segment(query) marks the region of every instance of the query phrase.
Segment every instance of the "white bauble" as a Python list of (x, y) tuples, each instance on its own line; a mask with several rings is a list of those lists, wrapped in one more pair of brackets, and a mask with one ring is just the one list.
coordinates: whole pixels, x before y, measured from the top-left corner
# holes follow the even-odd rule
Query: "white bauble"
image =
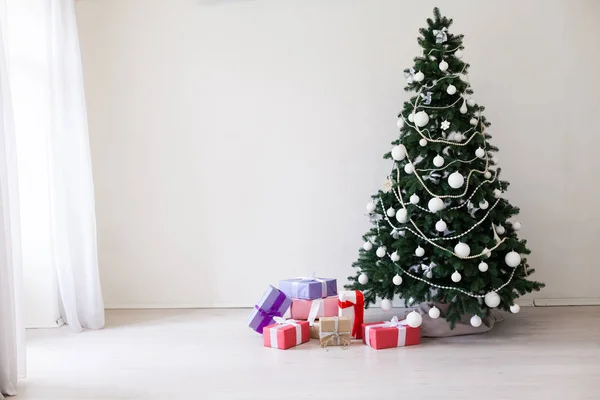
[(380, 246), (376, 251), (376, 255), (381, 258), (385, 257), (386, 253), (386, 247), (384, 246)]
[(444, 209), (445, 206), (443, 200), (438, 197), (433, 197), (435, 198), (430, 199), (428, 203), (428, 208), (431, 212), (435, 213)]
[(365, 273), (361, 273), (358, 278), (358, 282), (362, 285), (366, 285), (368, 282), (368, 277)]
[(481, 148), (478, 148), (475, 152), (476, 157), (481, 158), (483, 158), (485, 155), (485, 150)]
[(496, 230), (497, 234), (502, 235), (504, 234), (506, 230), (502, 225), (498, 225), (496, 228)]
[(404, 145), (396, 145), (398, 146), (394, 146), (391, 152), (392, 158), (397, 161), (399, 161), (403, 160), (406, 156), (406, 149)]
[(470, 124), (474, 126), (477, 125), (478, 121), (476, 118), (471, 118), (470, 120)]
[(443, 60), (439, 64), (439, 68), (441, 71), (445, 71), (447, 70), (449, 66), (447, 62)]
[(423, 111), (419, 111), (419, 112), (415, 114), (414, 121), (416, 126), (419, 127), (423, 127), (428, 124), (429, 120), (429, 117), (427, 113)]
[(409, 163), (404, 166), (404, 169), (405, 173), (410, 174), (412, 174), (414, 171), (414, 167), (413, 165)]
[(495, 189), (493, 193), (494, 193), (494, 197), (496, 198), (500, 198), (502, 194), (502, 193), (499, 189)]
[(481, 272), (485, 272), (487, 271), (489, 267), (487, 263), (483, 262), (480, 262), (478, 266), (478, 268)]
[(467, 101), (467, 105), (472, 107), (473, 106), (475, 105), (475, 101), (471, 98), (470, 97)]
[(518, 266), (521, 262), (521, 258), (520, 254), (514, 251), (511, 251), (505, 255), (505, 263), (510, 267), (514, 268)]
[(488, 307), (493, 308), (497, 307), (500, 303), (501, 301), (500, 296), (495, 292), (490, 292), (485, 295), (484, 300), (485, 303)]
[(513, 230), (518, 231), (520, 230), (522, 226), (520, 222), (516, 221), (512, 223), (512, 226)]
[(465, 181), (464, 177), (458, 172), (453, 172), (448, 178), (448, 183), (452, 188), (457, 189), (463, 186), (463, 185)]
[(454, 251), (459, 258), (465, 258), (469, 256), (470, 254), (470, 248), (467, 244), (463, 242), (459, 242), (454, 248)]
[(392, 217), (394, 216), (396, 212), (394, 208), (391, 207), (387, 209), (386, 213), (388, 217)]
[(462, 278), (461, 274), (457, 271), (455, 271), (451, 276), (451, 280), (456, 283), (460, 282)]
[(409, 122), (414, 122), (414, 113), (410, 113), (412, 114), (409, 114), (408, 118)]
[(363, 244), (363, 249), (366, 251), (370, 251), (373, 247), (372, 243), (368, 241)]
[(419, 203), (420, 199), (418, 195), (414, 194), (412, 195), (411, 195), (409, 199), (410, 203), (415, 204), (415, 205)]
[(491, 256), (491, 252), (486, 246), (482, 252), (482, 256), (486, 259), (490, 257)]
[(400, 257), (396, 251), (392, 253), (390, 257), (393, 262), (396, 262), (400, 260)]
[(387, 311), (391, 310), (392, 306), (392, 304), (391, 300), (387, 299), (383, 299), (380, 304), (381, 309), (385, 311)]
[(436, 231), (441, 232), (442, 232), (446, 231), (447, 227), (447, 225), (445, 221), (441, 219), (440, 220), (436, 222), (435, 227)]
[(397, 274), (392, 279), (394, 285), (398, 286), (399, 284), (400, 286), (403, 280), (401, 276)]
[(479, 316), (475, 315), (470, 319), (470, 322), (472, 326), (477, 328), (477, 327), (481, 326), (482, 322), (481, 318)]
[(511, 313), (515, 313), (513, 314), (519, 313), (520, 309), (520, 306), (517, 304), (513, 304), (510, 308)]
[(487, 200), (483, 200), (483, 201), (479, 203), (479, 208), (483, 210), (486, 210), (489, 206), (489, 202), (488, 204)]
[(447, 88), (447, 92), (449, 95), (453, 95), (455, 94), (457, 90), (455, 86), (453, 85), (449, 85)]
[(492, 175), (490, 171), (486, 171), (484, 174), (484, 178), (486, 179), (490, 179)]
[(372, 201), (368, 203), (366, 207), (367, 211), (367, 212), (372, 213), (376, 208), (376, 204)]
[(397, 126), (399, 129), (403, 127), (404, 125), (404, 120), (401, 116), (400, 118), (398, 118), (397, 122)]
[(433, 306), (429, 311), (428, 313), (429, 317), (433, 319), (437, 319), (440, 315), (440, 311), (437, 307)]
[(419, 257), (420, 257), (424, 256), (425, 252), (425, 250), (421, 247), (419, 245), (415, 251), (415, 255)]
[(439, 155), (436, 155), (433, 160), (433, 162), (434, 166), (438, 167), (442, 167), (443, 166), (445, 161), (443, 157)]
[(463, 103), (460, 109), (459, 110), (461, 114), (466, 114), (468, 110), (466, 105), (463, 101)]
[(408, 222), (408, 214), (406, 209), (404, 208), (400, 209), (396, 212), (396, 218), (399, 223), (404, 223)]
[(463, 56), (463, 51), (459, 49), (455, 51), (454, 56), (459, 59), (461, 59)]
[(416, 328), (422, 325), (422, 317), (418, 312), (414, 311), (411, 311), (406, 317), (406, 321), (409, 327)]
[(418, 71), (418, 72), (414, 74), (414, 81), (419, 82), (423, 81), (424, 77), (424, 74), (420, 71)]
[(423, 138), (419, 141), (420, 146), (424, 147), (427, 146), (428, 142), (427, 139)]

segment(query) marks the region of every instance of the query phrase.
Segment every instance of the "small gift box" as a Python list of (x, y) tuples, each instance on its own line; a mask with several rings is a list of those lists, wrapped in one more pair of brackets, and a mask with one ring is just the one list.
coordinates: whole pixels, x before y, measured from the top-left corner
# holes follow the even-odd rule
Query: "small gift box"
[(264, 346), (274, 348), (285, 350), (310, 340), (309, 325), (307, 321), (285, 320), (283, 318), (275, 317), (274, 319), (276, 323), (265, 327), (263, 333)]
[(351, 318), (352, 324), (352, 329), (351, 336), (357, 339), (362, 339), (362, 325), (364, 321), (364, 297), (362, 292), (358, 290), (340, 292), (338, 296), (339, 316), (346, 316)]
[(280, 281), (279, 286), (280, 290), (290, 297), (300, 299), (310, 300), (332, 296), (337, 296), (337, 283), (336, 279), (321, 278), (315, 277), (300, 277), (298, 278), (288, 279)]
[(397, 317), (393, 317), (391, 321), (371, 323), (366, 323), (362, 325), (363, 333), (363, 342), (369, 346), (376, 349), (382, 349), (396, 347), (400, 347), (420, 344), (420, 327), (414, 328), (407, 326), (405, 321), (399, 321)]
[(319, 320), (319, 339), (322, 347), (326, 347), (331, 345), (336, 346), (342, 346), (346, 347), (350, 345), (351, 339), (351, 321), (349, 317), (324, 317)]
[(261, 334), (263, 333), (263, 328), (274, 323), (274, 317), (280, 317), (287, 311), (293, 301), (279, 290), (270, 285), (251, 313), (248, 319), (248, 324), (250, 328)]
[(312, 325), (316, 319), (324, 317), (338, 316), (338, 296), (332, 296), (324, 299), (305, 300), (299, 299), (292, 299), (292, 304), (290, 310), (291, 314), (291, 318), (295, 319), (306, 320)]
[(319, 321), (315, 321), (309, 328), (310, 338), (320, 340), (320, 323)]

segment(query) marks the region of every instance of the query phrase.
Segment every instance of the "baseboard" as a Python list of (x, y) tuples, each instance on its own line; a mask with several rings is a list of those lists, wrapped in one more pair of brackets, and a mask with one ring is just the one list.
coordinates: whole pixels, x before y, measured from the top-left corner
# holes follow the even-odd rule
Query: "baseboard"
[(534, 299), (534, 305), (537, 307), (563, 306), (596, 306), (600, 305), (600, 298), (561, 298), (545, 299)]

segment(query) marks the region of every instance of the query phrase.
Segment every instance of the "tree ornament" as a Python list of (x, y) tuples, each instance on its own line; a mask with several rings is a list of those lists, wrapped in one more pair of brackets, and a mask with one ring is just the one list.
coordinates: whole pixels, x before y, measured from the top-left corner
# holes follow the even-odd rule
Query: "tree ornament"
[(470, 254), (470, 248), (467, 244), (463, 242), (459, 242), (454, 248), (454, 253), (460, 258), (465, 258), (469, 256)]
[(412, 114), (409, 114), (408, 118), (409, 122), (412, 122), (410, 123), (414, 122), (414, 113), (410, 113)]
[(462, 104), (460, 109), (459, 110), (461, 114), (466, 114), (468, 110), (466, 104), (466, 102), (462, 102), (464, 103)]
[(462, 59), (463, 55), (463, 51), (459, 49), (455, 51), (454, 56), (459, 59)]
[(444, 120), (441, 124), (440, 126), (442, 130), (447, 130), (450, 126), (450, 122), (446, 120)]
[(471, 325), (476, 328), (480, 326), (481, 326), (482, 322), (481, 318), (479, 316), (475, 315), (470, 319), (470, 321)]
[(391, 207), (387, 209), (386, 213), (388, 217), (394, 217), (394, 216), (396, 212), (394, 208)]
[(488, 264), (482, 261), (482, 262), (479, 263), (478, 268), (481, 272), (485, 272), (489, 269)]
[(419, 111), (419, 112), (415, 114), (414, 121), (416, 126), (419, 127), (423, 127), (427, 125), (429, 121), (429, 117), (427, 113), (423, 111)]
[(453, 95), (455, 94), (457, 90), (455, 86), (451, 84), (447, 87), (447, 90), (446, 90), (449, 95)]
[(442, 158), (439, 154), (434, 157), (433, 162), (434, 166), (438, 167), (442, 167), (444, 165), (444, 161), (445, 161), (443, 157)]
[(398, 146), (394, 146), (391, 152), (392, 158), (397, 161), (400, 161), (406, 158), (406, 149), (404, 145), (396, 145)]
[(391, 310), (392, 306), (392, 304), (391, 300), (387, 299), (383, 299), (380, 304), (381, 309), (385, 311), (387, 311)]
[(448, 68), (449, 66), (447, 62), (443, 60), (439, 63), (439, 69), (443, 72), (445, 72)]
[(425, 147), (428, 143), (427, 139), (423, 138), (419, 141), (420, 146)]
[(475, 105), (475, 101), (471, 98), (470, 98), (468, 99), (467, 100), (467, 105), (473, 107)]
[(443, 200), (438, 197), (433, 197), (435, 198), (430, 199), (428, 203), (428, 209), (433, 213), (443, 210), (445, 206)]
[(516, 221), (512, 223), (512, 226), (513, 230), (518, 231), (520, 230), (522, 226), (520, 222)]
[(484, 178), (486, 179), (490, 179), (492, 175), (490, 171), (486, 171), (484, 174)]
[(392, 279), (394, 285), (398, 286), (401, 285), (403, 280), (401, 276), (397, 274)]
[(476, 126), (478, 122), (479, 121), (475, 118), (471, 118), (470, 120), (470, 124), (474, 126)]
[(368, 213), (372, 213), (376, 208), (376, 204), (372, 201), (368, 203), (366, 207)]
[(437, 307), (433, 306), (428, 312), (429, 317), (433, 319), (437, 319), (440, 315), (440, 311)]
[(447, 225), (445, 221), (441, 219), (435, 223), (435, 229), (439, 232), (445, 232), (447, 228)]
[(398, 118), (397, 122), (397, 126), (399, 129), (403, 127), (404, 125), (404, 120), (401, 116), (400, 118)]
[(425, 250), (420, 246), (419, 245), (415, 251), (415, 255), (418, 257), (423, 257), (425, 253)]
[(424, 74), (420, 71), (418, 71), (414, 76), (414, 80), (415, 82), (419, 82), (423, 81), (424, 77)]
[(497, 293), (492, 291), (492, 292), (487, 293), (484, 298), (484, 301), (487, 306), (491, 308), (495, 308), (499, 305), (501, 301), (500, 297)]
[(483, 158), (485, 155), (485, 150), (480, 147), (475, 151), (475, 153), (476, 157), (481, 158)]
[(361, 273), (358, 278), (358, 282), (362, 285), (366, 285), (368, 282), (368, 277), (365, 273)]
[(363, 249), (366, 251), (370, 251), (373, 247), (372, 243), (370, 241), (366, 241), (363, 245)]
[(385, 246), (381, 246), (377, 248), (376, 255), (380, 258), (381, 258), (385, 257), (386, 253), (386, 248)]
[(414, 166), (411, 164), (409, 163), (405, 165), (404, 168), (405, 173), (410, 174), (412, 174), (414, 171)]
[(502, 194), (502, 193), (499, 189), (495, 189), (493, 193), (494, 193), (494, 197), (496, 198), (500, 198)]
[(498, 225), (496, 228), (496, 230), (497, 234), (502, 235), (504, 234), (506, 230), (505, 229), (502, 225)]
[(514, 268), (520, 265), (521, 261), (521, 257), (520, 254), (514, 251), (511, 251), (505, 255), (505, 263), (510, 267)]
[(435, 56), (431, 55), (429, 57), (430, 62), (431, 61), (435, 61), (437, 60)]
[(415, 328), (421, 326), (422, 322), (422, 317), (418, 312), (414, 311), (411, 311), (406, 317), (406, 322), (410, 327)]
[(520, 309), (520, 306), (518, 304), (514, 304), (510, 306), (510, 312), (514, 314), (519, 313)]
[(392, 180), (388, 178), (384, 183), (382, 187), (382, 189), (385, 193), (389, 193), (392, 189), (393, 185), (393, 181)]
[(419, 203), (420, 199), (418, 195), (414, 194), (409, 198), (410, 203), (415, 204), (415, 205)]
[(489, 203), (484, 199), (483, 201), (479, 203), (479, 208), (483, 210), (485, 210), (489, 207)]
[(448, 178), (448, 183), (452, 188), (457, 189), (463, 186), (465, 180), (463, 176), (458, 172), (453, 172)]
[(404, 208), (400, 209), (396, 212), (396, 218), (399, 223), (405, 223), (409, 221), (407, 210)]
[(491, 252), (486, 246), (482, 252), (482, 256), (486, 259), (490, 257), (491, 256)]
[(457, 271), (455, 271), (451, 276), (451, 280), (456, 283), (460, 282), (462, 278), (461, 274)]
[(394, 251), (391, 255), (390, 257), (393, 262), (396, 262), (400, 260), (400, 257), (398, 253), (396, 252), (398, 251)]

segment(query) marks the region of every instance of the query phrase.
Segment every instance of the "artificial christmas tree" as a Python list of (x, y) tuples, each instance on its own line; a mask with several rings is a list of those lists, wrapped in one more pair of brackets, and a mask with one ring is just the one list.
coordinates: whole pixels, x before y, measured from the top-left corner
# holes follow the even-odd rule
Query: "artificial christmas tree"
[[(445, 317), (452, 326), (464, 316), (469, 316), (472, 326), (478, 326), (490, 310), (497, 307), (508, 311), (519, 312), (515, 301), (519, 296), (543, 287), (543, 283), (527, 280), (533, 271), (522, 256), (530, 253), (525, 241), (516, 237), (521, 224), (512, 219), (520, 211), (502, 197), (509, 183), (500, 180), (495, 153), (498, 149), (487, 142), (491, 137), (485, 129), (490, 126), (483, 114), (484, 107), (476, 103), (467, 76), (469, 65), (463, 62), (463, 35), (452, 34), (449, 30), (452, 22), (434, 8), (435, 20), (427, 19), (428, 27), (420, 30), (422, 36), (418, 40), (423, 53), (414, 59), (414, 67), (404, 70), (408, 85), (405, 90), (416, 93), (404, 106), (398, 118), (399, 138), (385, 157), (393, 161), (392, 170), (382, 188), (366, 206), (374, 226), (363, 236), (364, 244), (354, 265), (357, 271), (348, 288), (363, 291), (366, 304), (372, 303), (380, 296), (382, 308), (389, 309), (393, 298), (398, 295), (411, 305), (423, 302), (444, 303), (448, 306)], [(434, 307), (428, 312), (431, 318), (440, 317), (439, 309)]]

